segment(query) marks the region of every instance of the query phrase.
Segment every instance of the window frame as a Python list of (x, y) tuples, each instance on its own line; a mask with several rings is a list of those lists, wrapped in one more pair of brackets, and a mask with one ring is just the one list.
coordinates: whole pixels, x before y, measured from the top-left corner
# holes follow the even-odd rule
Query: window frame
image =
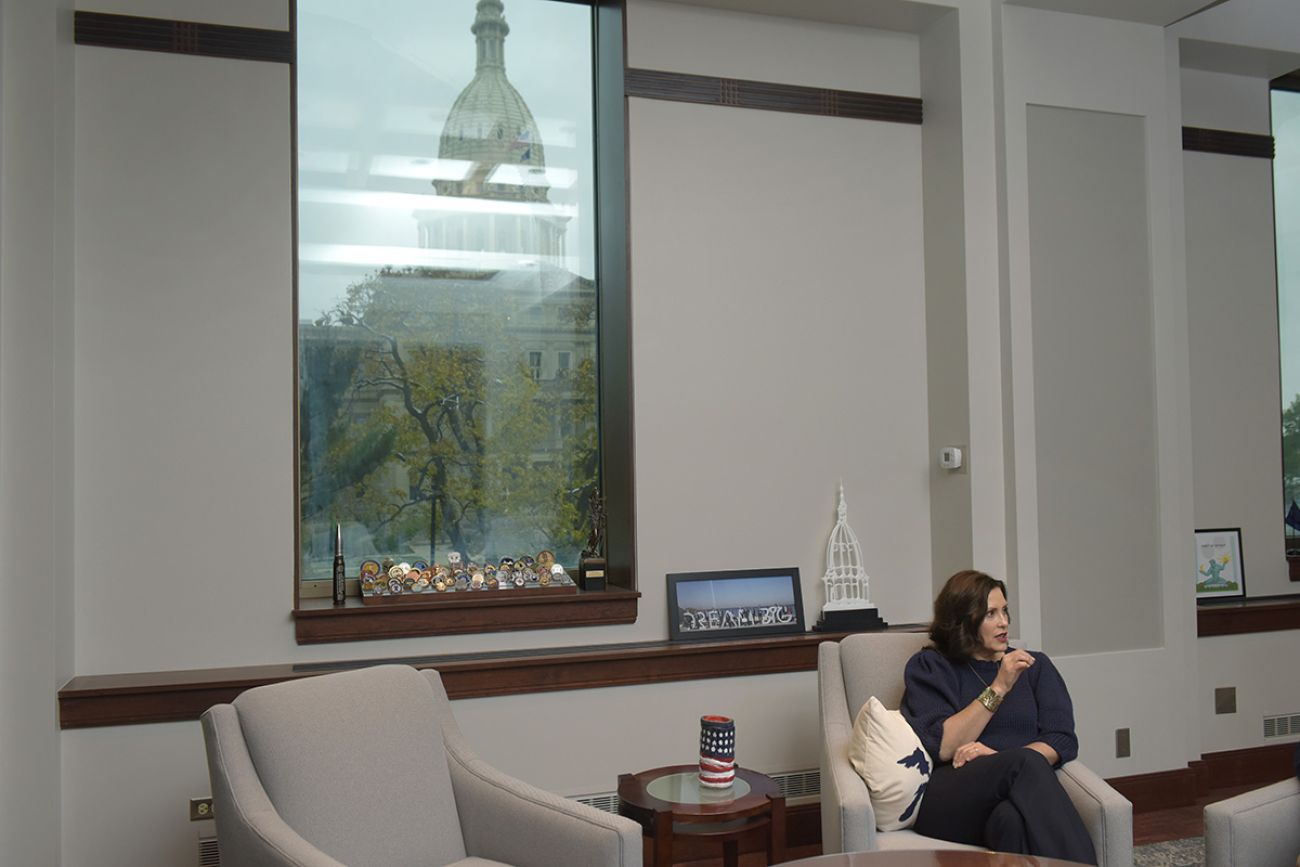
[[(1283, 440), (1279, 463), (1279, 480), (1281, 491), (1283, 549), (1288, 568), (1288, 577), (1293, 582), (1300, 582), (1300, 554), (1292, 554), (1292, 544), (1300, 537), (1300, 533), (1290, 533), (1285, 518), (1290, 502), (1287, 495), (1286, 478), (1286, 448)], [(1278, 318), (1278, 342), (1279, 386), (1278, 415), (1279, 433), (1283, 425), (1287, 405), (1281, 374), (1282, 364), (1282, 325), (1281, 321), (1282, 297), (1282, 285), (1279, 258), (1276, 212), (1277, 205), (1275, 192), (1271, 205), (1274, 227), (1273, 234), (1276, 299)], [(1300, 69), (1271, 80), (1269, 84), (1269, 136), (1276, 154), (1276, 135), (1272, 102), (1273, 91), (1284, 91), (1300, 94)], [(1276, 167), (1274, 162), (1272, 176), (1276, 188)]]
[[(592, 8), (593, 96), (597, 313), (597, 384), (602, 496), (606, 505), (607, 576), (610, 587), (636, 594), (631, 387), (631, 310), (629, 294), (626, 99), (624, 93), (625, 47), (625, 0), (546, 0)], [(330, 593), (330, 581), (301, 581), (298, 574), (301, 545), (300, 499), (299, 338), (299, 273), (297, 0), (289, 0), (291, 45), (290, 82), (292, 255), (293, 441), (293, 608), (296, 619), (317, 610)], [(516, 617), (502, 616), (499, 626), (482, 623), (456, 631), (486, 632), (524, 628), (563, 628), (574, 625), (592, 625), (588, 618), (572, 624), (561, 608), (554, 611), (543, 624), (522, 625)], [(333, 614), (373, 614), (359, 604), (357, 578), (348, 580), (348, 604)], [(418, 611), (447, 607), (435, 602), (381, 607), (419, 620)], [(434, 634), (446, 630), (431, 616), (427, 630), (409, 626), (403, 635)], [(496, 607), (500, 600), (484, 599), (476, 608)], [(606, 622), (629, 622), (625, 610)], [(468, 600), (455, 600), (461, 608)], [(305, 641), (300, 627), (299, 644)]]

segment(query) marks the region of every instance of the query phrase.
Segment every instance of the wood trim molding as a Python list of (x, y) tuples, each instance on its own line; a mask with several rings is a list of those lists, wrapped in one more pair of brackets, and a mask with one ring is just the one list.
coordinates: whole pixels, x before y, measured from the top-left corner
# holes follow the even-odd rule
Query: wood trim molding
[(1197, 796), (1197, 774), (1191, 767), (1108, 779), (1108, 783), (1132, 803), (1134, 812), (1144, 812), (1193, 805)]
[(1108, 783), (1132, 802), (1136, 813), (1191, 805), (1211, 789), (1238, 786), (1262, 786), (1290, 777), (1293, 773), (1294, 742), (1235, 750), (1207, 753), (1184, 768), (1139, 775), (1107, 779)]
[(1270, 135), (1183, 126), (1182, 130), (1183, 146), (1184, 150), (1270, 159), (1274, 157), (1274, 138)]
[(1202, 757), (1209, 786), (1215, 788), (1234, 786), (1263, 785), (1288, 778), (1295, 773), (1293, 764), (1296, 747), (1294, 742), (1235, 750), (1206, 753)]
[(292, 32), (264, 29), (85, 11), (75, 11), (74, 28), (75, 44), (150, 51), (292, 64), (294, 60)]
[(859, 119), (916, 124), (922, 123), (922, 100), (918, 98), (801, 86), (634, 68), (627, 68), (624, 74), (625, 95), (663, 100)]
[[(61, 729), (196, 720), (210, 705), (231, 701), (243, 691), (256, 686), (381, 663), (404, 663), (438, 670), (450, 697), (455, 699), (815, 670), (819, 643), (841, 639), (848, 633), (806, 633), (797, 635), (764, 637), (737, 641), (655, 642), (519, 651), (161, 672), (82, 676), (74, 677), (58, 693)], [(923, 630), (922, 625), (899, 625), (888, 631), (906, 632)]]
[(1221, 603), (1197, 606), (1197, 636), (1202, 637), (1300, 629), (1300, 595), (1292, 597), (1274, 598), (1255, 600), (1248, 599), (1235, 603)]

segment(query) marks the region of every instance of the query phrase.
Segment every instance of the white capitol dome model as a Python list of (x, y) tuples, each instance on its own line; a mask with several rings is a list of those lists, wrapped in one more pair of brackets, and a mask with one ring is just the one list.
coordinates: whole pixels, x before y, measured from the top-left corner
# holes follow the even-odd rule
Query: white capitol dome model
[(815, 628), (819, 631), (847, 631), (881, 629), (888, 625), (880, 617), (869, 597), (869, 577), (862, 565), (862, 550), (855, 533), (847, 522), (847, 507), (841, 482), (839, 493), (838, 518), (826, 546), (826, 569), (823, 579), (825, 598), (822, 617)]

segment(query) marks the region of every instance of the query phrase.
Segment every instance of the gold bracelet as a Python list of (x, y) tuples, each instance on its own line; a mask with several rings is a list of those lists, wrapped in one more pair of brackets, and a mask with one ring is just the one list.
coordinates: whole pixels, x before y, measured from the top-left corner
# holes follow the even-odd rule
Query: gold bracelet
[(982, 691), (976, 700), (992, 713), (997, 711), (1003, 701), (1003, 697), (998, 695), (990, 686)]

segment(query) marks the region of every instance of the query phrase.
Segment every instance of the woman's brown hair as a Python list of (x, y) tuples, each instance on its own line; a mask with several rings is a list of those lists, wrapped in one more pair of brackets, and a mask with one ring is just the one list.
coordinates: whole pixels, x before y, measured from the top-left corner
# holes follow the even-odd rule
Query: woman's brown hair
[(963, 570), (950, 577), (934, 601), (934, 618), (930, 628), (929, 637), (938, 651), (950, 659), (963, 659), (972, 657), (981, 646), (979, 630), (988, 608), (988, 598), (993, 589), (999, 589), (1006, 597), (1006, 586), (1004, 582), (977, 570)]

